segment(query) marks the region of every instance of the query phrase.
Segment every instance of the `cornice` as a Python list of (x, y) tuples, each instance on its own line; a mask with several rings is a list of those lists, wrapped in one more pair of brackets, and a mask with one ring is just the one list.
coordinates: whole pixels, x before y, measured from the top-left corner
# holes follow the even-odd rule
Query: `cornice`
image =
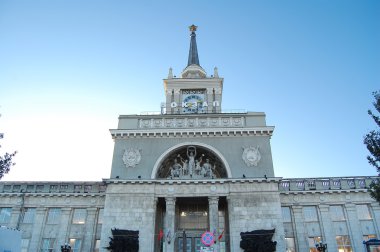
[(110, 132), (113, 139), (142, 137), (146, 138), (153, 137), (179, 137), (202, 136), (208, 137), (223, 136), (272, 136), (274, 130), (274, 126), (265, 126), (265, 127), (227, 128), (195, 128), (193, 129), (189, 128), (185, 129), (171, 128), (170, 129), (164, 128), (143, 129), (137, 130), (135, 129), (131, 130), (123, 129), (111, 129)]

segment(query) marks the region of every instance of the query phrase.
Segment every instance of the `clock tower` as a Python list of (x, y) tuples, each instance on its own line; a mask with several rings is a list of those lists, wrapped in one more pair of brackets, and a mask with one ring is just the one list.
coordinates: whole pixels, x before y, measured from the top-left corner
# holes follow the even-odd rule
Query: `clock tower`
[(223, 83), (223, 78), (219, 78), (217, 67), (214, 68), (214, 75), (208, 76), (204, 69), (200, 67), (196, 41), (196, 32), (197, 26), (193, 25), (189, 27), (191, 34), (189, 54), (187, 67), (183, 70), (180, 77), (173, 76), (171, 67), (169, 70), (168, 78), (164, 80), (164, 84), (166, 99), (165, 107), (166, 111), (166, 114), (188, 114), (211, 113), (221, 113), (221, 107)]

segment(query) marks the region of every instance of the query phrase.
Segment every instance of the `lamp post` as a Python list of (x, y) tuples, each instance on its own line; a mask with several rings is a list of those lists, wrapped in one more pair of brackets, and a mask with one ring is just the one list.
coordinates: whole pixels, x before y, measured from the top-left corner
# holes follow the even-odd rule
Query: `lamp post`
[(323, 243), (322, 244), (322, 240), (320, 243), (318, 243), (315, 245), (318, 251), (325, 252), (327, 249), (327, 244)]
[(70, 252), (71, 250), (71, 246), (66, 243), (65, 244), (61, 246), (61, 252)]

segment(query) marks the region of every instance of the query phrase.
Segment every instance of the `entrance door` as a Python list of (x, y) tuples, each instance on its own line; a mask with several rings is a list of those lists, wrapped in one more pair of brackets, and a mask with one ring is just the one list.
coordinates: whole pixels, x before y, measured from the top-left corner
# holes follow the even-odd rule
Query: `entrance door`
[[(183, 251), (190, 252), (199, 252), (201, 248), (201, 238), (199, 237), (186, 237), (186, 242), (184, 242), (184, 240), (181, 236), (178, 240), (178, 252), (185, 252)], [(184, 251), (184, 245), (186, 249)]]

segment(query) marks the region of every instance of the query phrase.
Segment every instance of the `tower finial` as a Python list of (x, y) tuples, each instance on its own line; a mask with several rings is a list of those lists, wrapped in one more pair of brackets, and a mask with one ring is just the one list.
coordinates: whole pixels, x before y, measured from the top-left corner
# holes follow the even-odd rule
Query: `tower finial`
[(188, 62), (188, 66), (195, 64), (196, 65), (200, 66), (199, 63), (198, 53), (197, 51), (196, 36), (195, 31), (197, 30), (197, 26), (193, 25), (189, 26), (189, 30), (191, 31), (191, 37), (189, 55)]
[(189, 25), (189, 29), (191, 32), (195, 32), (197, 29), (197, 25), (196, 27), (193, 23), (190, 27)]

